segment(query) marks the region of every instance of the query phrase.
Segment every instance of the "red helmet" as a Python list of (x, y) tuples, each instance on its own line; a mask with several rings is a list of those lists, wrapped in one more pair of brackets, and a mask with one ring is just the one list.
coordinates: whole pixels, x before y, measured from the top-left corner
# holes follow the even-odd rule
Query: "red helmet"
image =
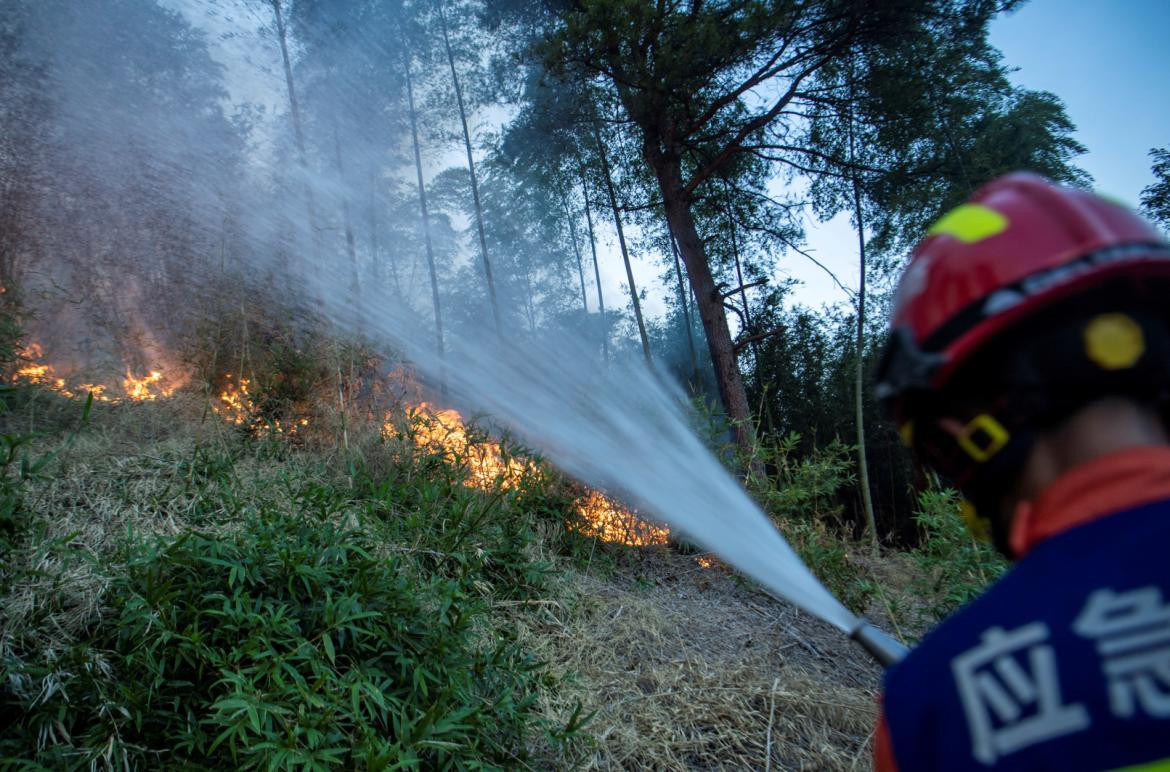
[(887, 347), (877, 371), (877, 393), (899, 415), (901, 398), (914, 391), (938, 391), (952, 375), (984, 347), (1058, 301), (1088, 291), (1117, 277), (1141, 278), (1156, 274), (1170, 277), (1170, 246), (1159, 232), (1128, 208), (1083, 191), (1061, 187), (1031, 173), (1012, 173), (987, 183), (962, 205), (943, 216), (916, 247), (896, 292)]
[[(962, 491), (976, 506), (967, 514), (986, 520), (999, 495), (1009, 487), (1027, 457), (1034, 433), (1091, 400), (1114, 392), (1164, 402), (1170, 389), (1170, 314), (1166, 290), (1170, 285), (1170, 246), (1159, 232), (1129, 209), (1083, 191), (1060, 187), (1034, 174), (1016, 173), (993, 180), (934, 224), (916, 247), (896, 293), (887, 345), (877, 369), (877, 396), (887, 404), (906, 441), (920, 457)], [(1000, 549), (1007, 552), (999, 523), (989, 522)]]

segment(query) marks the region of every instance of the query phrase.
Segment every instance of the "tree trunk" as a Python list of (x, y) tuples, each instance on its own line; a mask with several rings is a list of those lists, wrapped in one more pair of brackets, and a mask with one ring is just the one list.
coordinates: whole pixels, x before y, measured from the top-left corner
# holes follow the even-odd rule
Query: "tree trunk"
[(377, 211), (377, 172), (371, 167), (369, 174), (369, 198), (367, 204), (367, 219), (370, 265), (370, 279), (377, 288), (381, 289), (385, 276), (380, 254), (379, 222)]
[(417, 185), (426, 256), (431, 286), (436, 337), (436, 349), (441, 361), (445, 355), (442, 315), (436, 268), (429, 224), (429, 216), (422, 164), (411, 73), (411, 62), (404, 34), (403, 39), (403, 63), (408, 100), (408, 107), (417, 180)]
[[(676, 238), (697, 302), (699, 314), (706, 336), (718, 387), (736, 445), (746, 458), (753, 459), (755, 450), (755, 433), (745, 388), (738, 368), (734, 347), (720, 293), (712, 275), (703, 242), (696, 229), (682, 179), (680, 159), (672, 156), (647, 154), (658, 180), (669, 225)], [(752, 473), (762, 473), (762, 466), (752, 461)]]
[(388, 274), (390, 284), (396, 295), (401, 295), (401, 288), (393, 258), (388, 255), (384, 257), (382, 252), (381, 235), (381, 221), (379, 217), (378, 172), (372, 169), (370, 173), (371, 187), (369, 217), (371, 269), (372, 279), (379, 288), (385, 288)]
[[(852, 166), (851, 177), (852, 194), (857, 227), (859, 250), (859, 281), (856, 341), (855, 396), (855, 409), (857, 426), (859, 482), (867, 528), (875, 551), (879, 546), (875, 515), (873, 507), (868, 470), (864, 421), (864, 378), (866, 271), (865, 234), (859, 175), (855, 165), (856, 152), (852, 100), (854, 96), (851, 86), (848, 122), (849, 159)], [(852, 82), (852, 58), (849, 73)]]
[[(737, 229), (730, 197), (730, 191), (726, 191), (725, 206), (737, 279), (740, 290), (740, 296), (743, 307), (743, 318), (745, 326), (745, 334), (754, 335), (756, 331), (751, 318), (738, 245)], [(776, 430), (770, 404), (766, 398), (766, 391), (762, 387), (761, 392), (764, 396), (761, 401), (761, 409), (763, 413), (763, 418), (768, 433), (774, 435)], [(758, 341), (751, 341), (751, 346), (756, 374), (758, 374), (761, 361)]]
[(525, 314), (527, 318), (530, 332), (536, 334), (535, 310), (533, 291), (531, 277), (531, 256), (525, 251), (523, 263), (523, 274), (525, 289)]
[(351, 296), (359, 325), (361, 321), (361, 290), (359, 265), (356, 253), (355, 237), (350, 216), (348, 196), (345, 192), (345, 175), (339, 138), (339, 133), (336, 121), (334, 120), (333, 127), (335, 150), (335, 162), (339, 184), (342, 190), (341, 201), (343, 224), (347, 253), (350, 262), (351, 274)]
[(688, 299), (685, 287), (677, 243), (672, 232), (668, 229), (668, 233), (674, 260), (678, 285), (680, 307), (684, 322), (692, 373), (692, 389), (698, 390), (699, 376), (697, 352), (694, 340)]
[(597, 145), (609, 199), (613, 214), (628, 281), (631, 298), (644, 356), (647, 363), (651, 365), (651, 357), (648, 339), (640, 305), (628, 250), (624, 235), (624, 230), (613, 184), (611, 172), (606, 151), (599, 130), (595, 129), (594, 135)]
[[(729, 197), (725, 202), (725, 213), (727, 218), (734, 262), (743, 312), (744, 334), (750, 335), (755, 333), (754, 326), (751, 320), (750, 312), (743, 275), (734, 218)], [(758, 345), (753, 341), (752, 346), (753, 355), (758, 363)]]
[(298, 99), (295, 88), (287, 44), (287, 33), (283, 18), (280, 0), (270, 0), (274, 13), (279, 45), (281, 52), (295, 140), (298, 153), (298, 161), (306, 191), (306, 204), (312, 254), (314, 264), (318, 263), (319, 250), (318, 246), (319, 232), (316, 220), (315, 203), (312, 187), (308, 180), (308, 165)]
[(588, 314), (587, 298), (583, 267), (583, 262), (577, 238), (574, 219), (570, 210), (565, 192), (562, 187), (560, 194), (560, 198), (570, 230), (570, 235), (577, 265), (580, 284), (580, 288), (583, 307), (583, 311)]
[(608, 341), (608, 325), (604, 303), (603, 292), (600, 278), (599, 265), (594, 228), (592, 219), (584, 164), (581, 162), (579, 169), (583, 194), (583, 198), (593, 263), (601, 322), (603, 361), (608, 365), (609, 360)]
[(876, 522), (871, 495), (866, 450), (863, 395), (864, 385), (865, 301), (866, 268), (864, 228), (863, 223), (858, 179), (854, 170), (852, 182), (855, 211), (858, 223), (859, 267), (858, 318), (856, 340), (855, 405), (857, 427), (859, 480), (867, 528), (876, 550), (878, 544)]
[(442, 33), (456, 97), (465, 144), (476, 218), (478, 237), (480, 245), (489, 297), (497, 336), (502, 340), (503, 333), (496, 294), (486, 241), (481, 204), (465, 108), (452, 50), (449, 39), (442, 0), (438, 0), (437, 5)]

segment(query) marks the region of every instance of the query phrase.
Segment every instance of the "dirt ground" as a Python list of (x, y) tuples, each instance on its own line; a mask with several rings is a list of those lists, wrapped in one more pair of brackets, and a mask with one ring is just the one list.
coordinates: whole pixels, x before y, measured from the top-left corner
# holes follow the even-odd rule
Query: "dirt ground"
[(881, 669), (836, 629), (760, 591), (722, 567), (702, 568), (696, 558), (662, 548), (622, 551), (611, 568), (581, 572), (571, 579), (570, 601), (548, 605), (521, 634), (564, 677), (555, 702), (542, 706), (550, 716), (568, 716), (578, 700), (592, 717), (587, 729), (596, 740), (582, 749), (578, 758), (561, 760), (565, 765), (596, 769), (698, 769), (869, 770), (870, 747)]

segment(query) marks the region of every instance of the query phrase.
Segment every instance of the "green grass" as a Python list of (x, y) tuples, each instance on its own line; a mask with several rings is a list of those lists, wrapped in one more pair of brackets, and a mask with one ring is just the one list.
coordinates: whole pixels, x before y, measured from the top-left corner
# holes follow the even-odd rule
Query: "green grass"
[(171, 404), (101, 406), (75, 446), (59, 431), (37, 436), (10, 435), (0, 495), (5, 561), (0, 633), (0, 764), (36, 768), (501, 768), (536, 764), (532, 754), (554, 757), (581, 733), (580, 716), (552, 723), (533, 708), (539, 694), (557, 683), (512, 633), (515, 616), (553, 591), (561, 548), (579, 539), (564, 528), (572, 491), (553, 476), (534, 475), (515, 489), (480, 492), (463, 485), (467, 471), (434, 454), (420, 453), (409, 440), (350, 430), (350, 451), (307, 450), (231, 431), (179, 400)]

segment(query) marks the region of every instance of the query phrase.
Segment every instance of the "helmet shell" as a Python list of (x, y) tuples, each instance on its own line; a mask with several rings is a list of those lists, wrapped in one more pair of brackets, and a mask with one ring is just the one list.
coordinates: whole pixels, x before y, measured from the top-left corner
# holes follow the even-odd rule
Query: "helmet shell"
[[(941, 389), (951, 374), (992, 339), (1006, 333), (1052, 303), (1118, 276), (1133, 275), (1139, 279), (1154, 272), (1170, 276), (1170, 246), (1155, 228), (1126, 207), (1084, 191), (1061, 187), (1033, 173), (1012, 173), (985, 184), (964, 204), (941, 218), (915, 248), (896, 293), (890, 326), (892, 336), (878, 373), (879, 396), (892, 401), (910, 389)], [(891, 349), (915, 348), (910, 357)]]

